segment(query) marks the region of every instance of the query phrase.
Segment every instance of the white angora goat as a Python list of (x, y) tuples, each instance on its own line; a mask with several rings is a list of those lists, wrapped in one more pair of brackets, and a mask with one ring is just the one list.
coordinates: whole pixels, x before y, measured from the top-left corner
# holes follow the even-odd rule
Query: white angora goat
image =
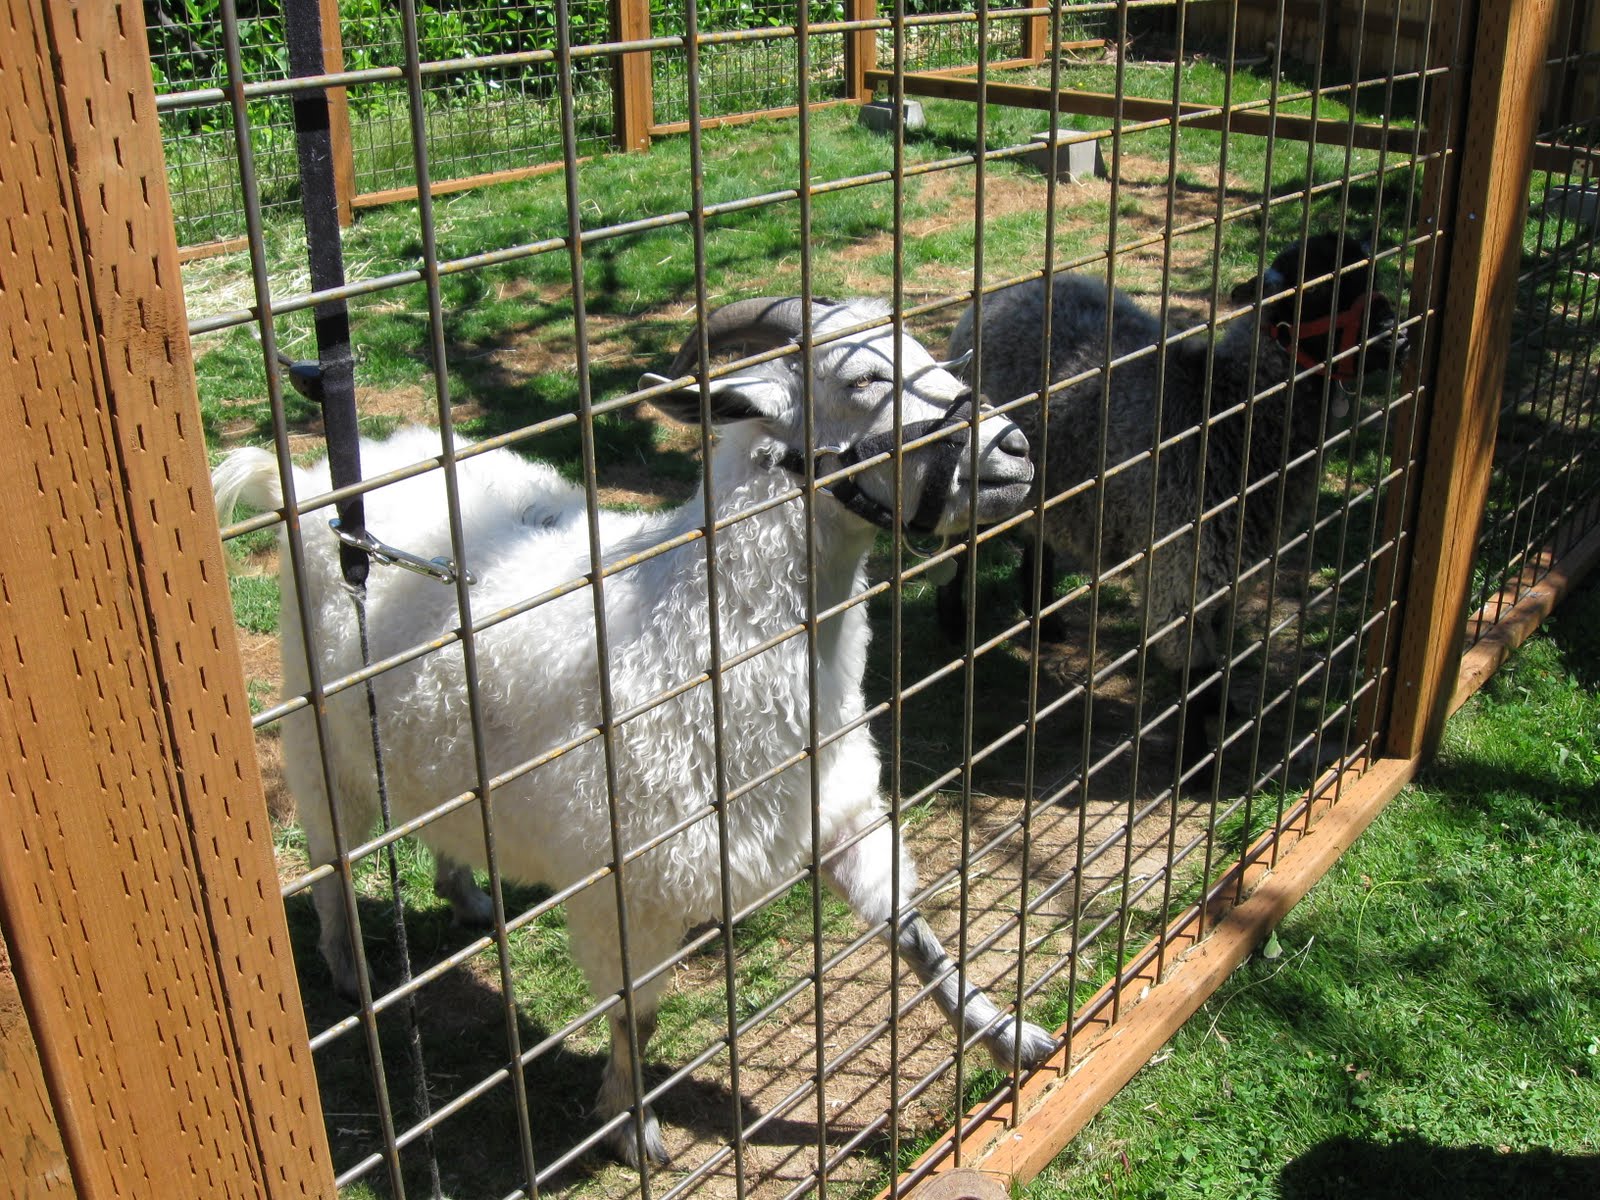
[[(622, 867), (634, 978), (670, 958), (690, 928), (722, 912), (711, 687), (703, 682), (617, 726), (615, 811), (625, 856), (683, 822), (686, 826)], [(803, 390), (796, 355), (711, 383), (711, 414), (723, 427), (713, 458), (715, 516), (727, 519), (795, 488), (810, 455), (820, 476), (892, 447), (894, 335), (882, 327), (816, 348), (813, 358), (814, 445), (802, 443)], [(901, 897), (891, 896), (892, 844), (873, 739), (863, 725), (826, 744), (818, 754), (821, 848), (827, 881), (868, 924), (891, 936), (957, 1031), (978, 1034), (997, 1060), (1038, 1064), (1053, 1050), (1048, 1033), (1002, 1012), (975, 986), (959, 996), (953, 966), (924, 918), (901, 905), (916, 885), (914, 865), (901, 853)], [(724, 671), (721, 704), (727, 788), (778, 773), (739, 796), (726, 813), (732, 911), (748, 906), (812, 859), (810, 762), (777, 770), (809, 744), (807, 638), (794, 636)], [(597, 727), (602, 718), (592, 590), (586, 586), (476, 633), (478, 684), (490, 772), (504, 772)], [(584, 495), (546, 467), (498, 450), (461, 463), (462, 513), (475, 612), (491, 614), (591, 571)], [(941, 534), (966, 528), (973, 486), (980, 522), (1006, 518), (1027, 502), (1033, 471), (1024, 434), (998, 415), (980, 419), (977, 479), (970, 478), (970, 390), (912, 338), (900, 339), (904, 440), (943, 430), (949, 435), (904, 455), (902, 508), (909, 526)], [(711, 667), (706, 540), (700, 537), (605, 578), (604, 590), (613, 712), (629, 712)], [(507, 878), (560, 889), (613, 860), (603, 744), (594, 738), (495, 790), (497, 862)], [(448, 646), (375, 679), (387, 778), (396, 820), (408, 819), (476, 783), (463, 655)], [(806, 521), (802, 499), (792, 498), (716, 531), (716, 571), (721, 650), (727, 660), (807, 620)], [(866, 560), (879, 526), (892, 527), (892, 464), (885, 461), (825, 489), (816, 500), (816, 592), (820, 612), (864, 589)], [(374, 569), (367, 602), (374, 661), (447, 633), (459, 625), (454, 589), (408, 572)], [(323, 521), (306, 521), (305, 551), (314, 626), (309, 639), (326, 678), (361, 667), (352, 602), (341, 585), (335, 536)], [(869, 626), (864, 604), (824, 620), (819, 627), (816, 734), (827, 740), (861, 715)], [(375, 812), (375, 775), (363, 690), (349, 687), (327, 704), (336, 797), (348, 829), (367, 828)], [(369, 526), (425, 557), (451, 554), (442, 477), (434, 471), (367, 496)], [(566, 901), (570, 944), (597, 997), (617, 993), (622, 983), (614, 884), (607, 878)], [(314, 864), (335, 854), (312, 719), (302, 710), (284, 720), (284, 758)], [(803, 310), (796, 299), (731, 303), (708, 318), (711, 350), (750, 353), (795, 342)], [(702, 496), (656, 513), (602, 513), (603, 558), (610, 565), (703, 526)], [(231, 453), (213, 475), (220, 508), (241, 498), (263, 509), (283, 503), (274, 460), (261, 449)], [(341, 990), (355, 989), (353, 950), (336, 879), (314, 885), (323, 954)], [(447, 862), (482, 864), (485, 838), (475, 806), (427, 825), (420, 835)], [(603, 1120), (629, 1109), (632, 1096), (628, 1033), (620, 1004), (610, 1010), (611, 1051), (598, 1102)], [(366, 472), (372, 475), (437, 452), (437, 435), (420, 429), (361, 446)], [(285, 553), (283, 648), (286, 695), (308, 687)], [(816, 336), (884, 317), (881, 303), (815, 304)], [(634, 992), (640, 1051), (651, 1034), (666, 971)], [(452, 902), (481, 918), (482, 896), (460, 868), (441, 876)], [(698, 421), (701, 390), (693, 384), (656, 401), (669, 412)], [(643, 386), (660, 385), (695, 370), (697, 340), (691, 339), (665, 376), (644, 375)], [(651, 1160), (666, 1161), (659, 1128), (646, 1108), (642, 1142)], [(638, 1159), (631, 1116), (609, 1138), (624, 1159)], [(296, 472), (301, 495), (328, 489), (326, 466)]]
[[(1373, 287), (1369, 248), (1358, 239), (1326, 232), (1284, 249), (1261, 276), (1233, 289), (1233, 303), (1264, 306), (1231, 322), (1216, 342), (1192, 337), (1114, 366), (1107, 377), (1103, 364), (1154, 348), (1161, 339), (1160, 322), (1127, 295), (1086, 274), (1060, 273), (1053, 280), (1050, 377), (1057, 382), (1101, 367), (1101, 372), (1050, 394), (1050, 434), (1040, 480), (1046, 497), (1070, 491), (1097, 477), (1103, 436), (1105, 481), (1047, 509), (1045, 549), (1062, 554), (1078, 570), (1099, 572), (1136, 559), (1134, 579), (1149, 601), (1151, 630), (1182, 616), (1198, 595), (1191, 662), (1211, 668), (1224, 659), (1236, 561), (1251, 569), (1309, 520), (1319, 481), (1311, 463), (1325, 435), (1324, 417), (1343, 415), (1347, 403), (1337, 389), (1325, 403), (1323, 371), (1341, 383), (1354, 383), (1359, 363), (1369, 371), (1385, 370), (1407, 348), (1390, 301)], [(984, 301), (980, 380), (986, 395), (1000, 402), (1040, 391), (1046, 285), (1037, 279), (998, 291)], [(960, 577), (938, 593), (940, 621), (948, 637), (959, 640), (966, 626)], [(1185, 758), (1205, 752), (1204, 721), (1216, 698), (1190, 704)], [(1151, 646), (1156, 658), (1175, 672), (1182, 666), (1186, 639), (1179, 629)], [(971, 351), (973, 312), (968, 308), (949, 339), (952, 357)], [(1154, 488), (1152, 451), (1159, 440), (1200, 429), (1211, 414), (1226, 414), (1203, 441), (1197, 432), (1161, 448)], [(1037, 440), (1040, 410), (1032, 403), (1012, 413), (1025, 434)], [(1043, 596), (1052, 592), (1053, 559), (1046, 554)], [(1097, 570), (1093, 550), (1098, 507), (1102, 536)], [(1107, 307), (1112, 311), (1111, 346), (1106, 345)], [(1189, 531), (1202, 512), (1198, 546)], [(1031, 583), (1030, 555), (1025, 554), (1023, 578)], [(1159, 550), (1147, 552), (1152, 529)], [(1044, 636), (1060, 640), (1059, 625)]]

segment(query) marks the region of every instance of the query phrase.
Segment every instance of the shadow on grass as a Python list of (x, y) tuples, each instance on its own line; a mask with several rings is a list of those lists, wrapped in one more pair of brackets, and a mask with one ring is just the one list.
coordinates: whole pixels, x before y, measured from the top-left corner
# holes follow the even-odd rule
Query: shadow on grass
[[(1469, 755), (1452, 755), (1435, 760), (1428, 767), (1418, 783), (1452, 797), (1482, 797), (1505, 793), (1520, 795), (1540, 802), (1537, 807), (1529, 804), (1499, 805), (1496, 810), (1502, 821), (1510, 822), (1526, 816), (1533, 833), (1553, 816), (1590, 831), (1600, 830), (1600, 794), (1592, 788), (1584, 790), (1562, 780), (1555, 771), (1535, 772), (1527, 762), (1511, 768), (1494, 764)], [(1462, 810), (1462, 821), (1471, 822), (1482, 819), (1482, 809), (1475, 802)]]
[(1566, 1156), (1544, 1149), (1506, 1154), (1486, 1146), (1448, 1147), (1413, 1138), (1382, 1145), (1345, 1135), (1323, 1141), (1285, 1166), (1279, 1176), (1279, 1195), (1285, 1200), (1340, 1200), (1357, 1195), (1365, 1200), (1425, 1200), (1431, 1196), (1457, 1200), (1589, 1200), (1600, 1195), (1600, 1156)]
[[(509, 1056), (505, 1008), (491, 951), (423, 987), (416, 995), (416, 1013), (434, 1115), (508, 1066)], [(521, 1152), (522, 1139), (512, 1081), (508, 1073), (433, 1129), (431, 1151), (438, 1164), (444, 1194), (459, 1200), (487, 1200), (527, 1186)], [(593, 1111), (606, 1054), (570, 1049), (558, 1042), (524, 1067), (533, 1163), (543, 1172), (598, 1128)], [(383, 1140), (375, 1082), (364, 1035), (357, 1026), (317, 1052), (315, 1066), (335, 1173), (382, 1153)], [(726, 1087), (691, 1076), (677, 1083), (654, 1105), (665, 1127), (693, 1130), (697, 1142), (728, 1143), (740, 1129), (748, 1130), (761, 1114)], [(334, 995), (316, 949), (316, 920), (307, 900), (289, 903), (290, 923), (308, 1025), (314, 1034), (351, 1016), (355, 1006)], [(411, 1063), (409, 1021), (398, 1003), (377, 1015), (383, 1071), (397, 1133), (402, 1138), (421, 1118)], [(441, 905), (407, 913), (407, 933), (417, 971), (469, 943), (479, 934), (453, 926), (448, 909)], [(361, 900), (359, 908), (376, 989), (384, 991), (400, 982), (388, 901)], [(565, 1192), (608, 1172), (634, 1186), (632, 1172), (617, 1165), (605, 1150), (594, 1147), (539, 1186), (543, 1192)], [(777, 1118), (746, 1137), (749, 1143), (804, 1146), (816, 1143), (815, 1123)], [(416, 1136), (400, 1150), (407, 1194), (428, 1194), (428, 1137)], [(547, 1040), (552, 1032), (517, 1006), (517, 1033), (523, 1054)], [(540, 890), (507, 886), (507, 913), (522, 911), (542, 896)], [(656, 1060), (646, 1053), (645, 1087), (657, 1086), (681, 1064)], [(390, 1195), (386, 1167), (379, 1158), (361, 1178), (377, 1195)]]

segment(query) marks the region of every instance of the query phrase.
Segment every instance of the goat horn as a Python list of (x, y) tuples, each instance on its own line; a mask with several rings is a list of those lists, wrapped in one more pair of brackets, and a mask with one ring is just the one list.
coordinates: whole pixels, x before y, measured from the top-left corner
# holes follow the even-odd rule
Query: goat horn
[[(787, 344), (800, 336), (802, 327), (802, 306), (799, 297), (759, 297), (732, 302), (712, 312), (705, 321), (710, 354), (736, 347), (748, 355)], [(698, 337), (692, 336), (682, 345), (667, 375), (673, 379), (687, 374), (698, 364)], [(813, 310), (814, 323), (826, 310), (822, 301), (816, 301)]]

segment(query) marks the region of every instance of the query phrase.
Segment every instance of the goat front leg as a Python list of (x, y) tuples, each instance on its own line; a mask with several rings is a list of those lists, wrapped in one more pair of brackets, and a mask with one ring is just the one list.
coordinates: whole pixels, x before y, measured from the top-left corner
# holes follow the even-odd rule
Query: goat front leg
[[(1021, 533), (1021, 561), (1016, 575), (1021, 593), (1021, 610), (1027, 617), (1033, 617), (1040, 608), (1048, 606), (1054, 599), (1059, 573), (1054, 550), (1047, 542), (1043, 545), (1042, 552), (1036, 555), (1034, 537), (1030, 527), (1024, 526)], [(1039, 622), (1040, 641), (1049, 644), (1061, 644), (1069, 641), (1070, 634), (1063, 611), (1057, 610), (1043, 616)], [(1040, 576), (1039, 605), (1035, 605), (1033, 588), (1036, 574)]]
[[(915, 909), (903, 912), (892, 893), (891, 872), (895, 851), (891, 828), (885, 824), (837, 855), (825, 869), (828, 883), (868, 925), (887, 924), (883, 937), (892, 936), (902, 956), (925, 985), (931, 985), (933, 1000), (962, 1040), (977, 1035), (998, 1065), (1009, 1070), (1019, 1055), (1023, 1067), (1034, 1067), (1046, 1061), (1057, 1047), (1054, 1038), (1043, 1028), (1001, 1011), (970, 979), (958, 983), (958, 970), (925, 918)], [(916, 868), (903, 846), (899, 847), (899, 883), (902, 896), (913, 892), (916, 885)], [(846, 841), (865, 819), (835, 837), (833, 845)]]

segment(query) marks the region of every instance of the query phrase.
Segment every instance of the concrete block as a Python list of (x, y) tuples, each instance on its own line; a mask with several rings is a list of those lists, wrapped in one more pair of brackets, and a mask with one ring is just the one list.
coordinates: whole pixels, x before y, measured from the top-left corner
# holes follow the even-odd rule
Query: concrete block
[(1045, 147), (1022, 155), (1024, 161), (1046, 174), (1054, 173), (1060, 181), (1077, 182), (1093, 177), (1105, 178), (1108, 174), (1099, 139), (1085, 141), (1067, 142), (1066, 138), (1074, 135), (1062, 130), (1053, 146), (1049, 132), (1034, 133), (1032, 139), (1048, 143)]
[(1552, 215), (1593, 228), (1600, 216), (1600, 184), (1564, 184), (1548, 186), (1545, 197), (1545, 210)]
[[(893, 101), (874, 101), (861, 105), (859, 123), (876, 132), (893, 133), (895, 128), (895, 114)], [(903, 102), (904, 116), (904, 127), (907, 132), (916, 132), (925, 128), (926, 123), (922, 105), (916, 100), (907, 100)]]

